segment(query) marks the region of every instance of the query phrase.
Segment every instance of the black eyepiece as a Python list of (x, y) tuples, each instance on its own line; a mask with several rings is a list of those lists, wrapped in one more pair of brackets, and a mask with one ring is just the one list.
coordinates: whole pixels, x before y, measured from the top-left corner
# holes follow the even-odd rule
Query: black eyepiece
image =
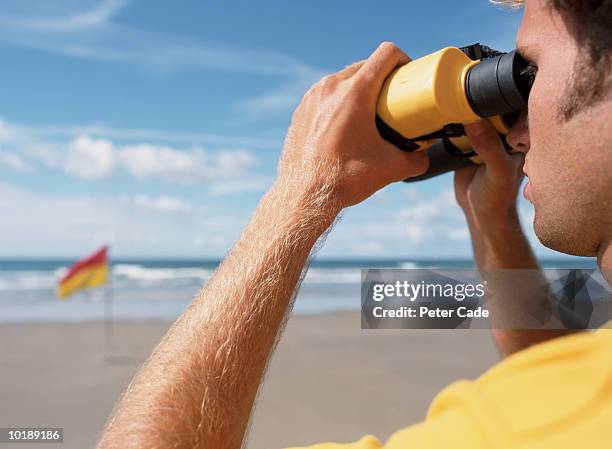
[(529, 74), (527, 62), (515, 50), (488, 59), (484, 59), (472, 68), (468, 74), (466, 82), (466, 90), (469, 102), (475, 113), (482, 117), (489, 117), (497, 115), (504, 115), (527, 108), (527, 101), (533, 78)]

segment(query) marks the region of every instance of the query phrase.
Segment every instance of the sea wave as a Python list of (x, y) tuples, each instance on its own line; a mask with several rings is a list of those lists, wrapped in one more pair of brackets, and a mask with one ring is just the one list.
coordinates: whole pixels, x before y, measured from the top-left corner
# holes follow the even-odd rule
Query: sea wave
[(400, 262), (399, 264), (399, 268), (402, 269), (414, 269), (419, 268), (419, 265), (417, 263), (413, 262)]
[(112, 271), (113, 278), (120, 279), (125, 279), (135, 281), (156, 282), (160, 282), (178, 280), (188, 280), (207, 281), (212, 275), (212, 270), (194, 267), (158, 268), (147, 267), (137, 264), (118, 264), (113, 266)]
[(54, 270), (42, 270), (20, 271), (0, 271), (0, 291), (15, 290), (39, 290), (54, 289), (58, 281), (66, 271), (66, 267)]
[[(123, 263), (111, 266), (111, 280), (113, 288), (164, 287), (171, 287), (177, 285), (192, 285), (199, 286), (208, 281), (214, 272), (214, 268), (188, 267), (151, 267), (141, 264), (129, 264)], [(68, 270), (67, 265), (49, 270), (30, 270), (26, 271), (0, 270), (0, 291), (23, 291), (54, 290), (58, 283)], [(359, 284), (361, 279), (361, 270), (357, 267), (311, 267), (305, 276), (304, 283), (317, 285), (334, 284)]]
[(313, 268), (315, 267), (309, 269), (304, 280), (304, 283), (320, 284), (346, 284), (361, 283), (361, 270), (358, 268)]
[[(184, 283), (186, 281), (200, 284), (209, 279), (212, 274), (212, 270), (197, 268), (152, 268), (134, 264), (118, 264), (111, 267), (112, 283), (119, 287), (158, 284)], [(0, 291), (43, 290), (53, 290), (68, 270), (68, 267), (61, 267), (51, 270), (40, 270), (18, 271), (6, 270), (0, 271)]]

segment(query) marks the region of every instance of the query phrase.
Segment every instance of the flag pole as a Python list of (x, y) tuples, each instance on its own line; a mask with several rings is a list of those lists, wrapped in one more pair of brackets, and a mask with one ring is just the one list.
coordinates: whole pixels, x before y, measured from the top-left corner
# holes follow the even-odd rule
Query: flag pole
[(114, 351), (114, 315), (112, 286), (112, 282), (109, 274), (109, 281), (104, 287), (104, 323), (105, 357), (107, 361), (112, 362)]

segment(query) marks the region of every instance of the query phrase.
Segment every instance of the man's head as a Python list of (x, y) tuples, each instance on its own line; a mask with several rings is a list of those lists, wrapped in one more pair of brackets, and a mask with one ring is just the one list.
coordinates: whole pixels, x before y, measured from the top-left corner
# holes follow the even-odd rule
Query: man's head
[(520, 53), (537, 68), (535, 80), (529, 97), (528, 118), (520, 120), (508, 136), (508, 141), (515, 149), (526, 152), (525, 170), (529, 178), (527, 195), (535, 207), (535, 231), (542, 243), (561, 252), (585, 256), (602, 255), (612, 236), (612, 0), (534, 0), (516, 1), (504, 0), (495, 3), (525, 4), (523, 19), (517, 35), (517, 47)]

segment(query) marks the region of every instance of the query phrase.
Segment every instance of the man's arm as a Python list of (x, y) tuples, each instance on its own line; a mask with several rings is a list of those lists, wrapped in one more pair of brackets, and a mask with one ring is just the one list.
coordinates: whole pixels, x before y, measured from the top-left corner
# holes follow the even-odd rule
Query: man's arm
[(310, 251), (319, 236), (333, 220), (335, 210), (328, 206), (320, 209), (314, 207), (317, 201), (328, 202), (324, 188), (306, 193), (288, 191), (282, 184), (277, 184), (263, 198), (256, 213), (237, 244), (196, 300), (170, 330), (136, 377), (122, 399), (100, 443), (100, 448), (145, 448), (150, 447), (239, 448), (249, 419), (252, 405), (270, 353), (287, 312), (296, 285)]
[(270, 356), (286, 318), (306, 261), (314, 245), (343, 208), (360, 202), (387, 184), (422, 173), (427, 167), (427, 155), (403, 153), (381, 138), (375, 128), (375, 104), (384, 79), (397, 65), (408, 61), (408, 57), (392, 44), (382, 44), (366, 62), (355, 64), (334, 75), (326, 77), (308, 92), (294, 114), (279, 166), (278, 178), (269, 192), (265, 195), (239, 240), (197, 298), (173, 326), (138, 373), (116, 407), (99, 444), (99, 449), (120, 448), (190, 448), (238, 449), (242, 443), (256, 395)]
[(536, 329), (538, 320), (548, 319), (549, 324), (555, 322), (550, 317), (550, 293), (543, 286), (547, 284), (521, 226), (516, 206), (516, 198), (523, 176), (524, 155), (520, 153), (507, 154), (494, 128), (486, 121), (466, 126), (466, 132), (475, 150), (486, 163), (478, 167), (471, 167), (457, 172), (455, 176), (455, 188), (457, 200), (464, 212), (472, 240), (474, 258), (482, 278), (487, 284), (487, 289), (493, 299), (488, 302), (491, 315), (492, 334), (501, 356), (506, 356), (532, 345), (566, 334), (571, 331), (560, 329)]

